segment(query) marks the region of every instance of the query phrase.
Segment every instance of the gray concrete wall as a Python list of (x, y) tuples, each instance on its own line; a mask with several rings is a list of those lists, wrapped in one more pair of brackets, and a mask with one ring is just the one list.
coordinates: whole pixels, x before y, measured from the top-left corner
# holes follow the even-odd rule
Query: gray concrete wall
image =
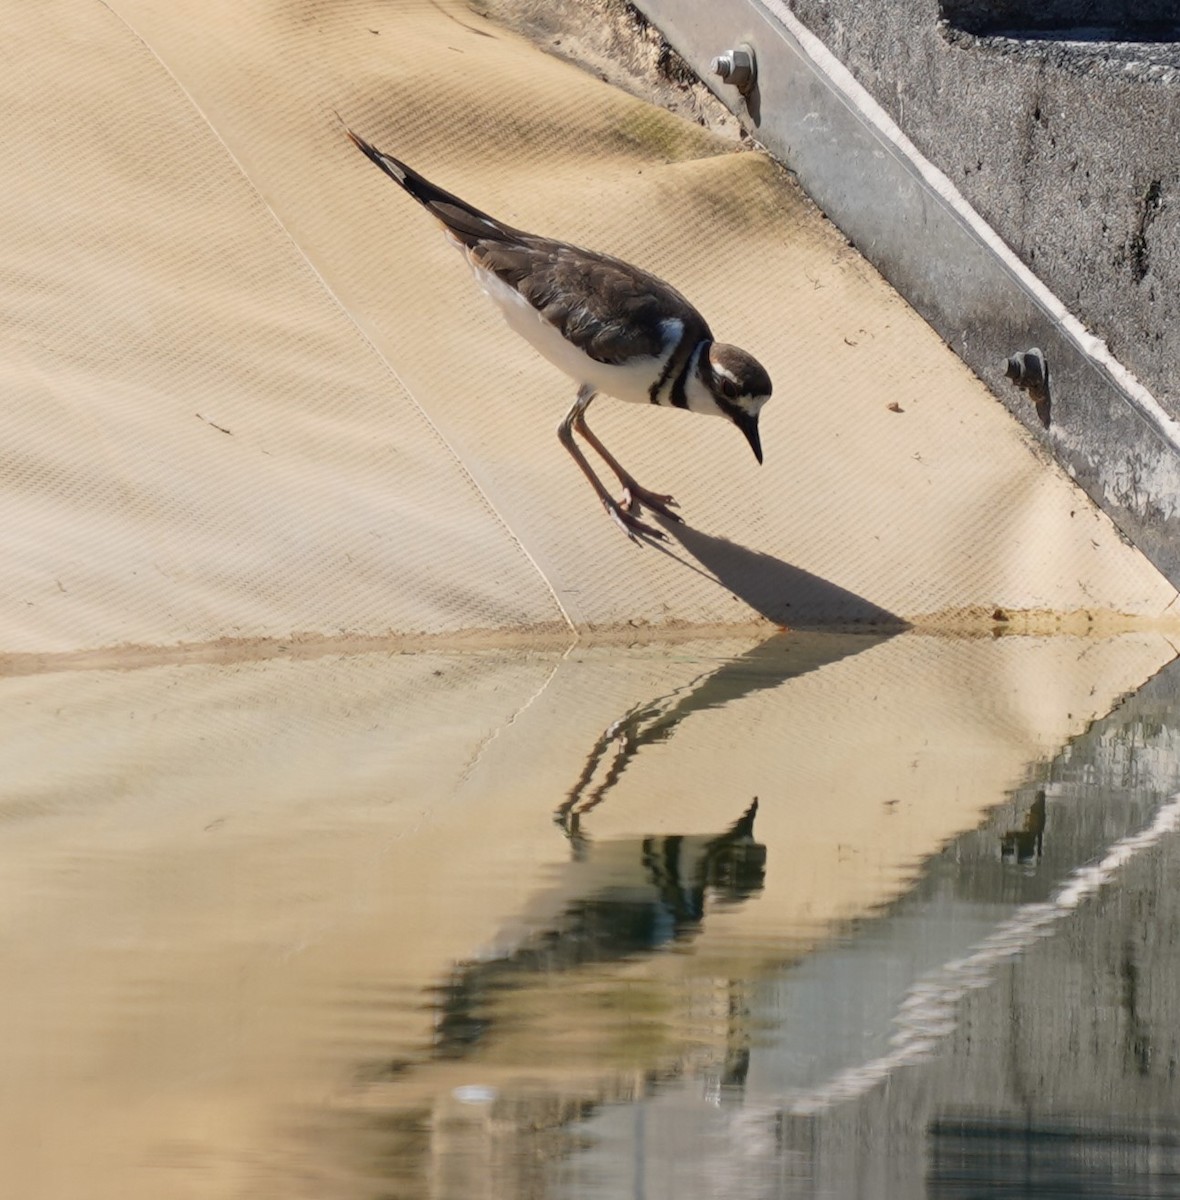
[[(1086, 27), (1126, 25), (1125, 5), (1113, 0), (1033, 5), (1015, 0), (888, 0), (791, 0), (791, 9), (828, 47), (1021, 258), (1156, 396), (1172, 416), (1180, 415), (1180, 80), (1180, 43), (1067, 41), (1070, 16)], [(1140, 22), (1130, 34), (1141, 39), (1175, 4), (1135, 5)], [(971, 29), (1031, 27), (1029, 36), (976, 36)]]

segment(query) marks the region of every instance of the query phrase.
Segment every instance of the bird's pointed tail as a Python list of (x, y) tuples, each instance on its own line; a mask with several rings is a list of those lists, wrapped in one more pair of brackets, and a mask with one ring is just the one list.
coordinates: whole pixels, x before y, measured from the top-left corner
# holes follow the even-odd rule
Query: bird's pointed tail
[(347, 135), (356, 147), (380, 169), (427, 209), (462, 243), (467, 244), (474, 240), (490, 238), (497, 239), (513, 235), (517, 232), (455, 195), (435, 185), (403, 162), (381, 151), (354, 132), (341, 122)]
[(362, 138), (345, 125), (344, 131), (354, 145), (380, 169), (413, 194), (407, 183), (410, 173), (409, 168), (398, 160), (384, 153)]

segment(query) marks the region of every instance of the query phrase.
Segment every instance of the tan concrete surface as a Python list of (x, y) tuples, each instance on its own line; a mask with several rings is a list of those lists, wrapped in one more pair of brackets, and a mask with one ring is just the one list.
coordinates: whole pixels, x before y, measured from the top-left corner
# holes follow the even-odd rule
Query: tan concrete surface
[[(1031, 443), (960, 364), (767, 159), (604, 85), (452, 2), (52, 0), (34, 6), (2, 0), (8, 34), (0, 91), (0, 296), (5, 579), (0, 587), (0, 650), (36, 653), (261, 638), (729, 624), (761, 617), (784, 623), (1037, 611), (1161, 617), (1175, 594)], [(736, 431), (712, 419), (597, 402), (599, 432), (642, 480), (677, 493), (689, 524), (669, 553), (633, 546), (612, 527), (553, 435), (573, 387), (507, 331), (430, 221), (342, 138), (333, 109), (374, 140), (506, 220), (627, 257), (673, 281), (701, 307), (717, 334), (758, 354), (777, 384), (762, 425), (767, 464), (759, 470)]]
[[(361, 1168), (333, 1138), (361, 1114), (444, 1107), (454, 1086), (483, 1082), (559, 1095), (618, 1092), (638, 1071), (716, 1049), (725, 1030), (709, 1004), (726, 979), (751, 979), (823, 941), (833, 928), (901, 895), (920, 862), (1040, 770), (1062, 745), (1176, 654), (1156, 632), (1097, 638), (818, 637), (560, 652), (336, 656), (239, 664), (44, 673), (0, 681), (6, 732), (1, 758), (0, 1026), (5, 1032), (0, 1088), (0, 1152), (7, 1190), (26, 1199), (356, 1195), (334, 1172)], [(495, 959), (604, 886), (648, 887), (642, 839), (718, 834), (756, 795), (761, 803), (754, 834), (767, 847), (764, 887), (739, 905), (707, 904), (701, 931), (678, 951), (535, 980), (493, 1002), (519, 1019), (469, 1057), (432, 1059), (438, 993), (459, 966)], [(578, 857), (552, 817), (577, 792), (590, 852)], [(615, 734), (636, 714), (632, 754)], [(409, 1069), (386, 1077), (372, 1069), (401, 1059)]]

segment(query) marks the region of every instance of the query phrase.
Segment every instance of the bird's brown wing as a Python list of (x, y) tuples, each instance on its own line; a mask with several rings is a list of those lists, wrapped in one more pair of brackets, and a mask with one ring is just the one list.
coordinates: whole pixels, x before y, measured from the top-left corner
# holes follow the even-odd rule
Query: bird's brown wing
[(424, 206), (477, 263), (519, 291), (543, 318), (559, 330), (566, 339), (596, 361), (614, 365), (638, 357), (659, 357), (666, 348), (668, 319), (680, 320), (695, 345), (699, 340), (712, 338), (706, 322), (684, 297), (664, 281), (623, 261), (516, 230), (426, 179), (402, 161), (383, 152), (348, 129), (348, 137), (376, 165)]
[(658, 356), (665, 351), (668, 331), (664, 323), (670, 318), (680, 320), (694, 341), (712, 337), (705, 320), (679, 292), (657, 277), (614, 258), (539, 237), (526, 235), (515, 238), (480, 239), (468, 249), (473, 262), (513, 287), (571, 343), (597, 362), (616, 364), (638, 357)]

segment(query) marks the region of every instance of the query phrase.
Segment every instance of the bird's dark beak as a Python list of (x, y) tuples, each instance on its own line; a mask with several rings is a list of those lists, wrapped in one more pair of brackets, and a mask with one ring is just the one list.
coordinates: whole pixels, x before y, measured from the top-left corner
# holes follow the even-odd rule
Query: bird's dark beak
[(740, 413), (733, 418), (734, 422), (746, 437), (759, 464), (763, 463), (763, 459), (758, 426), (758, 416), (744, 413)]

